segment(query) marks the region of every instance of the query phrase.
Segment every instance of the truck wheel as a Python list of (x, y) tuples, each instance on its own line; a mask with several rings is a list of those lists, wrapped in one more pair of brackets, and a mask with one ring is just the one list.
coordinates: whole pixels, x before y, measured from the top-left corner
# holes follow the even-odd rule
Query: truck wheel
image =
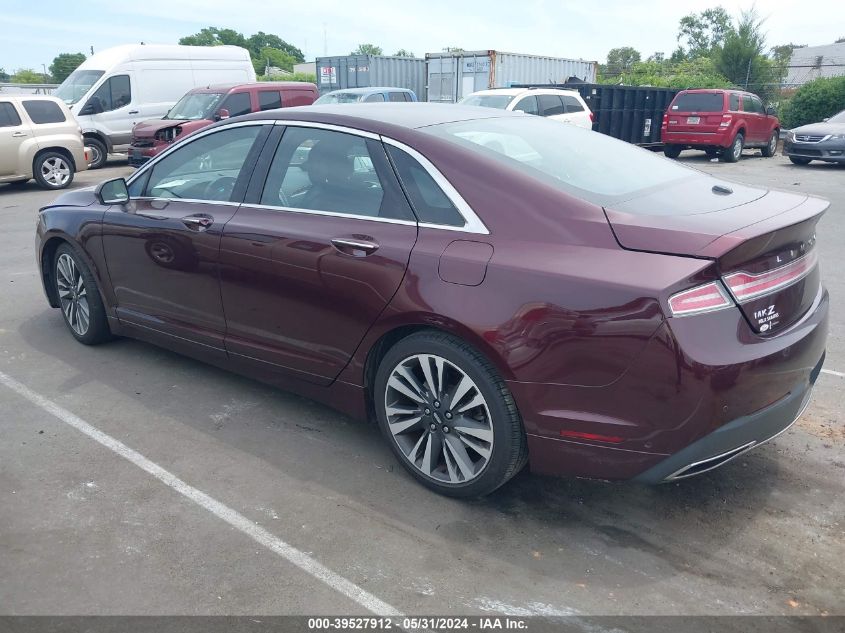
[(779, 139), (779, 131), (777, 129), (773, 131), (768, 143), (761, 151), (763, 157), (771, 157), (775, 155)]
[(89, 165), (89, 169), (98, 169), (104, 166), (108, 155), (107, 149), (104, 143), (98, 139), (86, 137), (85, 140), (85, 145), (91, 148), (92, 152), (91, 160)]
[(737, 162), (741, 157), (744, 146), (744, 138), (742, 134), (738, 133), (730, 147), (726, 149), (723, 155), (725, 161), (731, 163)]
[(682, 147), (678, 145), (670, 145), (666, 144), (668, 145), (664, 145), (664, 155), (669, 158), (674, 158), (672, 159), (678, 158), (682, 150)]

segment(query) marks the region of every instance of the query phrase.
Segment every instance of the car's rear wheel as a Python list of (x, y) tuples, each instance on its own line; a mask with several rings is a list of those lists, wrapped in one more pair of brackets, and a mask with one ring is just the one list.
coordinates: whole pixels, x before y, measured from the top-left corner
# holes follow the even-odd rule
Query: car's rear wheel
[(731, 146), (724, 151), (723, 157), (726, 162), (734, 163), (740, 160), (744, 146), (744, 136), (739, 132), (735, 137)]
[(773, 157), (776, 152), (779, 139), (779, 130), (774, 130), (766, 146), (762, 148), (761, 152), (764, 157)]
[(674, 158), (678, 158), (682, 150), (682, 147), (678, 145), (670, 145), (666, 144), (663, 149), (665, 157)]
[(65, 323), (73, 336), (83, 344), (94, 345), (108, 340), (111, 336), (104, 306), (92, 274), (83, 260), (73, 247), (65, 243), (56, 250), (53, 265), (53, 279)]
[(705, 153), (708, 158), (715, 158), (719, 157), (721, 152), (719, 150), (713, 149), (708, 149), (704, 151), (706, 152)]
[(89, 163), (89, 169), (99, 169), (105, 165), (108, 155), (107, 147), (103, 142), (97, 139), (88, 137), (90, 138), (85, 138), (85, 145), (91, 148), (91, 159)]
[(806, 165), (810, 163), (812, 159), (802, 158), (800, 157), (790, 156), (789, 159), (793, 164), (800, 165)]
[(441, 494), (457, 497), (474, 497), (490, 493), (514, 476), (527, 462), (527, 444), (520, 416), (507, 386), (489, 362), (474, 348), (458, 338), (440, 332), (420, 332), (403, 339), (388, 351), (380, 363), (374, 383), (374, 398), (378, 422), (395, 455), (412, 476), (429, 488)]
[(73, 180), (75, 171), (72, 161), (66, 155), (56, 152), (44, 152), (36, 157), (33, 164), (33, 169), (34, 177), (40, 186), (46, 189), (57, 190), (65, 188), (71, 184)]

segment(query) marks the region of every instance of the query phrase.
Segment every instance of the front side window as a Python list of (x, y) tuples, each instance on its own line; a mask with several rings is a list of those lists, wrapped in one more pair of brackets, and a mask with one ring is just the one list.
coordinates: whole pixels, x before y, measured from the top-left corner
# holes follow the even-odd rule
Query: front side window
[(760, 99), (756, 97), (752, 97), (752, 105), (754, 113), (763, 114), (764, 112), (764, 108)]
[(57, 103), (45, 100), (26, 100), (21, 103), (34, 124), (62, 123), (66, 120), (65, 114)]
[(19, 114), (13, 104), (8, 102), (0, 102), (0, 127), (11, 127), (18, 126), (22, 124)]
[(314, 128), (290, 127), (285, 131), (270, 168), (260, 202), (264, 205), (363, 216), (411, 220), (413, 217), (392, 174), (383, 146), (379, 142), (344, 133)]
[(258, 91), (259, 110), (264, 111), (264, 110), (277, 109), (282, 107), (282, 100), (281, 93), (276, 90), (272, 91)]
[(407, 102), (406, 93), (402, 92), (389, 92), (389, 100), (392, 102)]
[(194, 120), (211, 119), (215, 111), (217, 106), (223, 97), (223, 93), (188, 93), (181, 98), (171, 109), (164, 118), (170, 120)]
[(154, 165), (145, 189), (145, 196), (164, 198), (216, 201), (230, 201), (237, 180), (261, 128), (258, 124), (223, 129), (190, 142), (177, 149)]
[(521, 111), (528, 114), (537, 115), (539, 114), (539, 110), (536, 96), (531, 95), (523, 98), (514, 106), (513, 111)]
[(221, 109), (227, 109), (230, 117), (240, 116), (251, 112), (251, 103), (249, 93), (234, 93), (225, 98), (221, 105)]
[(368, 95), (364, 101), (367, 102), (384, 102), (385, 98), (383, 94), (379, 93), (373, 93), (375, 94)]
[(750, 95), (743, 95), (742, 97), (743, 107), (743, 111), (751, 113), (754, 112), (754, 107), (753, 100)]
[(388, 152), (399, 174), (400, 179), (411, 201), (414, 210), (420, 222), (424, 223), (449, 226), (462, 227), (467, 223), (449, 198), (437, 184), (429, 173), (412, 157), (402, 150), (392, 146), (388, 146)]
[(128, 75), (115, 75), (102, 84), (92, 96), (83, 109), (86, 114), (96, 114), (115, 110), (123, 107), (127, 105), (131, 102), (131, 83)]
[(545, 117), (563, 114), (565, 112), (563, 104), (560, 97), (557, 95), (539, 95), (538, 98), (540, 115)]

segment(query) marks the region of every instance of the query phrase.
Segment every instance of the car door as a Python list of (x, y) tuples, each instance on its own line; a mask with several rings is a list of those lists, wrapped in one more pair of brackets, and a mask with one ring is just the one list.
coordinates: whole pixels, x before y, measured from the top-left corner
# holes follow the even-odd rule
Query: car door
[(227, 321), (226, 348), (234, 364), (257, 365), (319, 384), (327, 384), (341, 372), (371, 325), (385, 308), (402, 281), (417, 234), (416, 221), (377, 137), (319, 127), (287, 126), (276, 148), (271, 139), (253, 178), (244, 203), (224, 229), (220, 255), (222, 299)]
[(746, 145), (761, 142), (760, 121), (760, 117), (756, 110), (753, 96), (745, 94), (742, 97), (744, 117), (747, 122), (748, 128), (746, 131), (746, 137), (745, 141)]
[(20, 175), (27, 175), (28, 170), (31, 166), (20, 165), (22, 155), (27, 154), (21, 150), (25, 143), (34, 144), (32, 129), (25, 119), (18, 111), (14, 103), (10, 101), (0, 101), (0, 177)]
[(80, 110), (80, 116), (90, 115), (94, 127), (105, 132), (109, 137), (114, 146), (128, 145), (131, 140), (131, 132), (133, 125), (140, 119), (140, 113), (137, 95), (133, 95), (131, 73), (127, 72), (112, 76), (102, 83)]
[(214, 129), (182, 144), (145, 168), (129, 183), (130, 205), (110, 207), (103, 217), (102, 242), (109, 274), (117, 303), (116, 314), (121, 321), (222, 350), (225, 326), (218, 279), (218, 254), (223, 228), (234, 214), (243, 195), (259, 149), (272, 126), (253, 122)]
[(565, 121), (576, 126), (588, 129), (592, 129), (592, 122), (582, 103), (575, 96), (569, 95), (561, 95), (561, 99), (564, 105), (565, 111)]
[(537, 96), (539, 112), (540, 116), (563, 122), (567, 122), (567, 118), (564, 105), (559, 95), (553, 94), (542, 94)]
[(539, 115), (539, 110), (537, 97), (533, 95), (529, 95), (520, 99), (511, 109), (513, 111), (519, 111), (534, 115)]

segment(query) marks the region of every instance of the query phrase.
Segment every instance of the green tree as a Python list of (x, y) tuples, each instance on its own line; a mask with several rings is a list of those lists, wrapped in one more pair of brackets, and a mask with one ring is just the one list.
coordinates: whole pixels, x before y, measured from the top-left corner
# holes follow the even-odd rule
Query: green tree
[(695, 59), (676, 62), (670, 60), (638, 62), (620, 76), (600, 77), (599, 82), (604, 83), (611, 83), (625, 85), (641, 85), (676, 88), (723, 88), (730, 87), (731, 83), (728, 79), (717, 72), (711, 59), (703, 56)]
[(0, 68), (0, 82), (5, 82), (3, 83), (9, 82), (11, 78), (9, 74), (6, 72), (4, 68)]
[(44, 77), (42, 73), (37, 73), (31, 69), (19, 69), (11, 78), (11, 83), (30, 84), (39, 84), (44, 83)]
[(415, 57), (414, 53), (406, 49), (402, 48), (397, 51), (394, 55), (394, 56), (401, 57)]
[(840, 77), (820, 78), (809, 82), (800, 87), (786, 105), (781, 108), (780, 117), (785, 128), (792, 128), (811, 123), (820, 121), (842, 110), (845, 103), (845, 75)]
[(769, 56), (772, 62), (775, 75), (781, 83), (787, 75), (793, 51), (798, 48), (803, 48), (807, 45), (790, 43), (788, 44), (775, 46), (770, 49)]
[(703, 56), (709, 56), (714, 49), (721, 45), (731, 28), (732, 22), (730, 15), (723, 7), (717, 6), (698, 13), (690, 14), (680, 19), (677, 40), (686, 46), (686, 55), (691, 59)]
[(216, 27), (207, 27), (195, 34), (183, 37), (179, 40), (179, 44), (184, 45), (205, 46), (228, 45), (233, 45), (247, 48), (247, 41), (243, 34), (231, 29), (223, 29)]
[(620, 74), (631, 69), (634, 64), (641, 61), (641, 54), (636, 50), (628, 45), (624, 47), (614, 48), (609, 51), (607, 57), (607, 75)]
[(649, 56), (646, 61), (651, 62), (663, 62), (665, 59), (665, 55), (662, 51), (658, 51)]
[(360, 44), (355, 50), (351, 51), (350, 55), (383, 55), (383, 50), (381, 47), (371, 44), (364, 43), (366, 44)]
[(83, 53), (63, 53), (55, 57), (49, 68), (50, 73), (53, 79), (57, 83), (61, 83), (80, 65), (85, 61), (86, 57)]
[(247, 40), (247, 47), (253, 57), (257, 58), (261, 56), (261, 51), (266, 48), (275, 49), (281, 51), (294, 58), (296, 63), (305, 61), (304, 55), (300, 49), (293, 45), (287, 42), (277, 35), (265, 33), (262, 30), (250, 36)]
[(293, 56), (281, 50), (274, 48), (266, 47), (259, 51), (259, 55), (253, 58), (253, 64), (257, 74), (264, 74), (267, 66), (277, 67), (287, 71), (293, 71), (293, 66), (297, 61)]
[(716, 70), (730, 80), (733, 84), (744, 87), (759, 94), (765, 99), (770, 99), (776, 91), (780, 80), (773, 62), (763, 54), (765, 47), (765, 35), (762, 30), (763, 21), (753, 8), (742, 12), (735, 26), (730, 28), (724, 38), (723, 44), (715, 49), (712, 56)]

